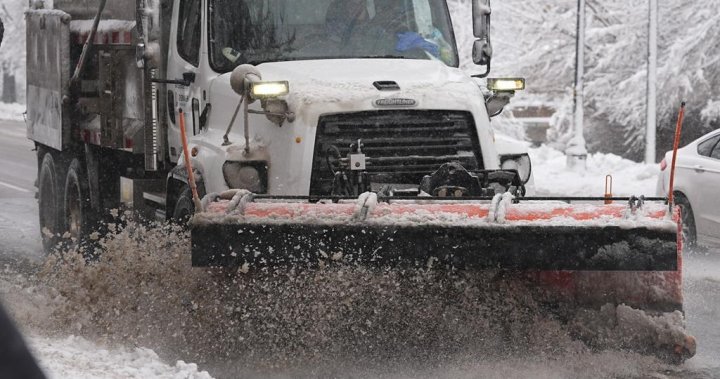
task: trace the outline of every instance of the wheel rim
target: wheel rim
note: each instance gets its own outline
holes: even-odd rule
[[[79,241],[82,227],[82,213],[79,190],[77,185],[73,184],[67,189],[66,198],[66,209],[67,215],[66,220],[67,230],[71,238],[76,241]]]

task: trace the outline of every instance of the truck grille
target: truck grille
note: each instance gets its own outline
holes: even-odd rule
[[[315,145],[310,195],[328,195],[332,192],[333,174],[327,162],[328,153],[334,159],[335,154],[327,151],[339,151],[341,157],[347,157],[351,150],[351,146],[360,140],[363,145],[362,151],[367,157],[366,171],[370,176],[371,182],[385,184],[406,184],[419,185],[422,178],[438,169],[442,164],[450,162],[460,162],[466,169],[473,170],[482,169],[483,164],[475,126],[471,114],[467,112],[435,111],[373,111],[347,114],[340,114],[321,117],[319,122]]]

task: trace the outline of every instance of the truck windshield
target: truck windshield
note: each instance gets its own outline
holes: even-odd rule
[[[216,71],[226,72],[243,63],[256,64],[273,61],[346,58],[387,58],[432,59],[439,60],[450,66],[458,67],[458,57],[450,18],[446,2],[434,0],[210,0],[209,5],[209,49],[211,64]]]

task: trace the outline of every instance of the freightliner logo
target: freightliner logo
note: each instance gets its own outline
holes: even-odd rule
[[[413,99],[405,98],[384,98],[375,100],[374,105],[377,107],[413,107],[417,105],[417,101]]]

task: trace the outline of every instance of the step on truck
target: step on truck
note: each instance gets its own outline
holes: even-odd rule
[[[681,248],[676,210],[662,199],[628,198],[533,198],[531,161],[523,146],[496,141],[490,122],[526,84],[519,78],[491,79],[490,0],[472,0],[473,61],[479,74],[472,76],[461,69],[453,22],[445,0],[57,0],[52,3],[33,0],[27,13],[27,135],[37,145],[39,214],[44,246],[49,249],[66,240],[80,245],[102,229],[102,221],[127,198],[140,216],[189,223],[193,266],[231,266],[243,271],[299,265],[311,270],[329,263],[428,269],[510,271],[555,294],[555,300],[596,308],[604,304],[624,304],[655,312],[682,311]],[[678,359],[694,353],[693,340],[671,342],[665,352]]]

